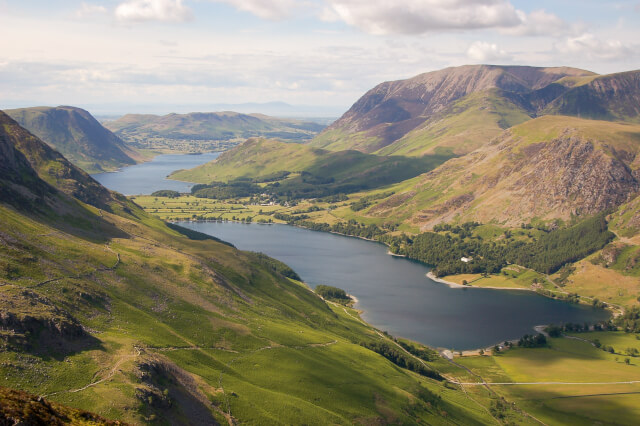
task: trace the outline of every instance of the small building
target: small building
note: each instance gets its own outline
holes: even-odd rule
[[[469,257],[462,257],[460,260],[465,263],[467,263],[471,261],[473,259]]]

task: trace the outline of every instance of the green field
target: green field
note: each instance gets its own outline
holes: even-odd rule
[[[631,358],[629,366],[624,361],[624,356],[608,353],[582,341],[565,338],[551,339],[548,348],[526,349],[516,348],[494,356],[456,358],[456,362],[466,366],[484,378],[495,392],[513,402],[533,416],[548,424],[578,424],[593,423],[634,424],[640,414],[640,384],[611,384],[611,382],[640,381],[640,358]],[[576,336],[585,339],[598,339],[614,344],[639,346],[635,336],[618,332],[598,332],[594,333],[581,333]],[[538,383],[536,384],[506,385],[491,385],[491,383]]]

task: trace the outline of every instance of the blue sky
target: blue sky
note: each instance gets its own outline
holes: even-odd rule
[[[69,104],[112,113],[159,111],[207,110],[215,104],[282,101],[297,105],[315,105],[334,110],[338,114],[345,110],[365,92],[382,81],[400,79],[441,68],[472,63],[516,64],[542,66],[571,66],[607,73],[640,68],[640,0],[620,1],[571,0],[541,1],[489,0],[273,0],[0,0],[0,35],[2,42],[0,60],[0,108],[24,106]]]

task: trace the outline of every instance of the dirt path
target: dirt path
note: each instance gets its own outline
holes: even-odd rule
[[[123,363],[136,358],[141,354],[140,350],[136,347],[134,347],[136,353],[118,357],[115,363],[106,376],[96,381],[94,381],[80,388],[74,389],[55,392],[48,394],[43,395],[43,397],[49,397],[55,395],[66,393],[77,393],[102,383],[112,378],[118,370]]]
[[[482,386],[486,385],[495,386],[527,385],[612,385],[635,384],[640,384],[640,379],[635,381],[594,382],[555,382],[551,381],[545,382],[486,382],[482,383],[472,382],[457,382],[456,384],[463,386]]]

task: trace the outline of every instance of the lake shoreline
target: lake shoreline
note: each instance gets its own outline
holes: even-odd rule
[[[425,275],[430,279],[437,282],[447,285],[451,288],[460,289],[471,288],[482,289],[505,290],[509,290],[528,291],[537,293],[535,290],[526,288],[518,287],[507,287],[485,286],[480,286],[464,285],[442,279],[435,276],[431,270]]]
[[[351,285],[352,288],[347,288],[349,294],[352,298],[354,303],[353,307],[358,313],[360,318],[369,325],[375,329],[386,330],[391,326],[390,332],[396,336],[405,338],[412,341],[418,342],[424,346],[433,348],[437,350],[444,348],[461,348],[455,350],[456,355],[461,351],[468,355],[475,351],[479,351],[478,347],[484,349],[495,346],[494,342],[498,341],[502,343],[506,340],[512,340],[517,336],[518,338],[525,334],[532,334],[534,331],[533,324],[541,324],[562,321],[562,318],[556,319],[548,316],[538,317],[529,323],[528,327],[518,330],[514,333],[511,327],[506,327],[503,334],[498,331],[482,333],[487,335],[488,339],[481,339],[476,336],[470,339],[469,344],[464,343],[465,337],[465,333],[463,332],[455,337],[446,338],[439,335],[436,330],[433,335],[429,330],[434,327],[420,327],[421,331],[416,331],[411,324],[404,324],[401,320],[399,329],[395,323],[389,322],[388,308],[379,304],[382,302],[371,304],[371,296],[368,291],[366,286],[354,287]],[[244,240],[254,245],[258,241],[263,241],[263,246],[258,245],[257,248],[251,245],[247,246],[252,248],[242,248],[246,250],[258,250],[269,254],[265,249],[264,244],[273,244],[274,241],[277,241],[274,232],[280,231],[269,231],[265,234],[262,230],[257,234],[253,234],[254,231],[248,229],[242,232],[241,229],[245,227],[238,227],[242,224],[255,224],[259,225],[268,223],[250,222],[232,221],[208,220],[188,220],[176,221],[177,223],[192,224],[191,228],[200,232],[205,232],[227,241],[234,241],[231,235],[244,235]],[[419,268],[425,271],[412,277],[408,283],[415,283],[418,288],[423,287],[429,295],[432,290],[428,290],[429,287],[460,288],[464,288],[469,287],[437,278],[432,273],[430,277],[426,274],[430,272],[429,265],[426,265],[422,262],[416,262],[414,263],[423,265]],[[308,276],[301,273],[304,271],[298,271],[295,264],[291,264],[287,262],[287,258],[275,257],[288,264],[304,277],[305,286],[309,287],[309,283],[330,282],[340,288],[341,279],[330,281],[323,275],[317,276],[312,275]],[[197,226],[198,222],[206,226],[207,223],[211,223],[211,225],[219,224],[218,227],[225,223],[234,224],[238,228],[231,228],[238,230],[231,233],[220,233],[213,230],[218,228],[207,228],[203,226]],[[393,282],[397,279],[387,273],[379,274],[370,275],[364,274],[369,279],[377,280],[379,276],[384,282]],[[452,311],[448,308],[444,308],[444,306],[450,306],[451,303],[456,303],[454,299],[447,302],[443,301],[453,298],[457,299],[458,296],[450,296],[447,298],[443,299],[442,309],[437,308],[446,312],[446,315],[450,315]],[[447,286],[425,286],[425,278],[435,278],[435,282],[439,281]],[[374,251],[387,258],[394,254],[389,252],[387,245],[385,244],[385,250],[377,249]],[[486,294],[482,295],[478,291],[479,299],[478,303],[484,303],[481,301],[488,298],[492,300],[499,296],[494,295],[488,296]],[[299,229],[307,232],[312,230],[302,226],[297,226],[288,225],[282,229]],[[412,309],[419,305],[421,310],[430,303],[425,304],[419,303],[409,303]],[[386,265],[381,257],[380,262],[374,262],[375,264],[370,265],[373,269],[381,267],[381,263]],[[324,234],[333,234],[345,237],[354,237],[354,236],[333,232],[324,231]],[[365,240],[371,242],[380,243],[380,241],[372,240],[365,238],[356,236],[356,240]],[[298,257],[302,254],[297,248],[294,252],[294,258]],[[594,323],[601,320],[594,318],[587,320]],[[329,246],[324,245],[322,249],[324,254],[324,250],[329,250]],[[574,321],[569,317],[564,317],[564,321]],[[526,290],[530,292],[534,292],[533,290],[521,288],[517,290]],[[501,306],[507,306],[511,304],[506,301]],[[357,296],[352,296],[359,293],[362,300],[359,300]],[[349,247],[355,243],[344,243]],[[472,299],[477,300],[476,291]],[[409,301],[416,301],[415,297],[412,299],[410,295]],[[388,265],[390,267],[396,264],[396,261]],[[340,255],[341,260],[347,253]],[[295,231],[286,231],[285,235]],[[255,232],[262,227],[255,227]],[[439,293],[447,290],[438,290],[437,293]],[[361,305],[366,298],[365,306]],[[289,242],[284,246],[290,247]],[[420,290],[419,294],[426,293]],[[336,247],[331,248],[332,253]],[[470,287],[475,288],[484,289],[481,287]],[[460,309],[452,309],[457,312]],[[402,328],[406,325],[410,328]],[[507,294],[510,292],[502,292],[501,293]],[[465,300],[470,298],[466,295]],[[415,321],[409,321],[409,323],[414,323]],[[536,304],[543,304],[541,301]],[[405,312],[406,307],[401,311]],[[342,243],[337,247],[342,247]],[[457,330],[457,326],[452,328]],[[399,268],[403,265],[397,265]],[[503,290],[506,288],[497,288]],[[299,235],[294,233],[291,235]],[[419,267],[417,265],[412,268]],[[543,299],[551,299],[546,297]],[[528,321],[520,321],[525,323]],[[208,233],[207,229],[211,230]],[[220,228],[221,230],[227,228]],[[391,271],[396,270],[392,268]],[[242,245],[237,247],[243,247]],[[408,312],[414,312],[410,310]],[[511,300],[507,297],[505,298]]]

